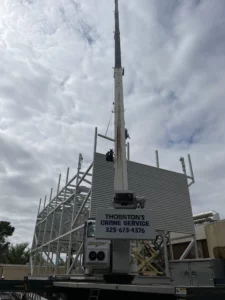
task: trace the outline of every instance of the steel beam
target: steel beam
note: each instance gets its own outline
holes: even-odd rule
[[[181,256],[179,260],[181,260],[185,259],[190,252],[193,247],[195,242],[193,238]]]
[[[72,264],[67,272],[67,274],[70,274],[77,261],[79,256],[81,252],[83,247],[83,243],[82,242],[76,254],[76,258],[74,260]],[[70,259],[69,262],[70,264]]]
[[[59,236],[61,235],[63,219],[64,215],[64,205],[66,198],[66,188],[65,186],[64,193],[64,198],[62,206],[62,210],[60,219],[59,230]],[[55,273],[59,272],[58,271],[59,260],[60,254],[60,239],[58,239],[57,244],[56,256]],[[67,187],[69,176],[69,168],[67,170],[66,181],[66,185]]]

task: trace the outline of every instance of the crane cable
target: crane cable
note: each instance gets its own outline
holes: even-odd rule
[[[106,137],[109,129],[110,123],[111,125],[112,118],[114,111],[114,107],[113,110],[112,109],[111,114],[108,124],[105,135]],[[127,109],[125,109],[124,111],[125,113]]]
[[[107,135],[111,121],[112,121],[112,117],[114,112],[114,99],[113,98],[114,98],[113,94],[114,88],[112,88],[112,96],[113,108],[111,111],[111,114],[108,124],[105,135],[106,137]]]
[[[105,137],[107,135],[108,131],[112,118],[112,112],[110,118],[110,119],[108,123],[108,125],[106,130]]]

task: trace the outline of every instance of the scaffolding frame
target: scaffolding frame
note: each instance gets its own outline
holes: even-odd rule
[[[48,203],[47,202],[47,196],[44,197],[44,202],[42,207],[42,199],[40,199],[39,204],[30,256],[30,261],[31,275],[59,275],[81,274],[85,272],[82,267],[83,251],[83,231],[85,222],[90,216],[92,182],[93,160],[86,170],[82,170],[82,165],[83,159],[82,154],[79,154],[77,172],[70,180],[69,178],[70,168],[67,169],[66,180],[65,184],[61,189],[61,174],[59,174],[56,196],[52,197],[53,193],[53,187],[51,190]],[[98,136],[107,139],[114,140],[102,135],[98,134],[98,129],[96,126],[94,136],[93,161],[97,148],[97,142]],[[129,142],[127,146],[128,150],[127,154],[129,158]]]
[[[86,170],[82,171],[82,165],[83,159],[82,154],[79,154],[77,169],[77,173],[69,180],[69,167],[67,170],[65,185],[61,188],[61,174],[59,174],[58,184],[56,194],[52,199],[53,189],[51,189],[48,205],[46,204],[47,196],[45,196],[43,207],[41,207],[42,200],[40,199],[30,256],[31,275],[65,274],[78,273],[82,273],[83,234],[84,222],[89,218],[90,209],[93,161]],[[97,128],[95,129],[94,154],[96,150],[97,138]]]

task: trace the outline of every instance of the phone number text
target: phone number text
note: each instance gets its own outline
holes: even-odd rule
[[[121,228],[113,227],[106,227],[105,230],[106,232],[113,233],[119,232],[120,233],[131,233],[129,232],[136,233],[145,233],[145,229],[143,228],[138,228],[134,227],[136,228],[122,227],[123,228],[119,227]]]

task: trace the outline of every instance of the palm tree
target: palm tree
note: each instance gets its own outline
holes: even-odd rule
[[[27,243],[22,243],[20,244],[10,245],[7,252],[6,257],[6,262],[9,264],[20,264],[24,265],[28,263],[29,263],[30,257],[30,251],[28,247],[29,244]]]

